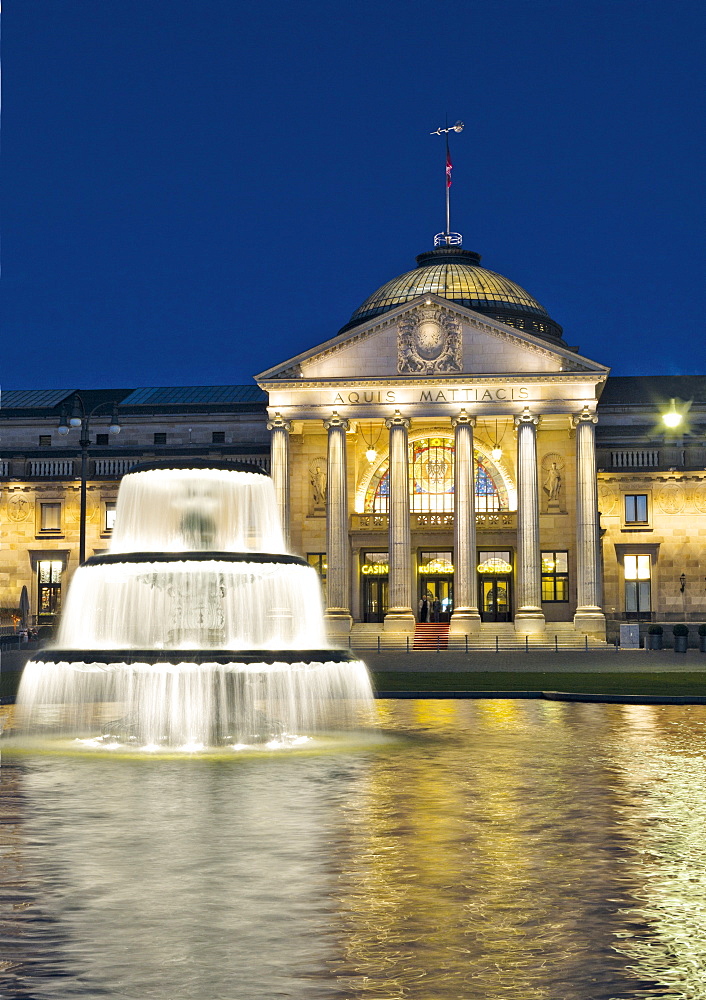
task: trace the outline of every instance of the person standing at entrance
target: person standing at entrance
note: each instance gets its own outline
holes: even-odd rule
[[[437,597],[433,600],[432,607],[432,621],[436,623],[440,622],[441,603]]]
[[[429,618],[429,606],[426,593],[419,601],[419,622],[424,623],[428,622]]]

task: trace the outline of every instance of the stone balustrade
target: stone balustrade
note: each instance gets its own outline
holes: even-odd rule
[[[50,459],[46,460],[29,460],[27,472],[29,477],[34,478],[55,478],[60,479],[73,477],[74,473],[74,464],[73,460],[57,459]]]
[[[476,530],[516,530],[516,511],[498,511],[486,513],[475,513]],[[454,515],[449,513],[435,514],[412,514],[410,518],[411,530],[452,530],[454,525]],[[388,514],[353,514],[351,526],[352,531],[363,530],[388,531]]]

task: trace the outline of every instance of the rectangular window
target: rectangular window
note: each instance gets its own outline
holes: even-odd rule
[[[40,504],[40,531],[45,532],[59,532],[61,529],[61,503],[57,502],[44,502]]]
[[[104,530],[107,532],[112,531],[114,526],[116,513],[116,501],[105,501],[104,508]]]
[[[96,442],[95,442],[97,446],[109,446],[109,434],[105,433],[101,433],[96,435]]]
[[[51,434],[46,435],[39,435],[39,447],[50,447],[52,443],[52,439]]]
[[[37,569],[38,575],[38,623],[53,623],[61,608],[61,584],[62,564],[61,560],[43,560],[38,563]]]
[[[541,551],[542,578],[542,602],[569,602],[568,552],[564,551]]]
[[[307,562],[316,569],[323,583],[326,579],[327,567],[326,552],[320,552],[318,553],[307,553]]]
[[[327,557],[325,552],[317,552],[315,553],[307,553],[307,561],[309,565],[315,568],[320,578],[322,591],[322,597],[325,604],[327,597],[326,581],[327,577]]]
[[[225,443],[225,431],[212,431],[212,443],[216,444],[220,444]]]
[[[165,445],[167,442],[167,437],[166,432],[158,432],[154,434],[154,445]]]
[[[651,558],[649,554],[624,555],[625,603],[625,610],[627,615],[638,618],[649,615],[651,608]]]
[[[626,494],[624,497],[624,516],[625,524],[630,524],[639,525],[648,523],[648,499],[646,494]]]

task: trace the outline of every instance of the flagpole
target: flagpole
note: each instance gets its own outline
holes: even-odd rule
[[[445,135],[446,162],[445,167],[446,202],[446,231],[435,236],[434,246],[462,245],[462,238],[460,234],[452,234],[450,227],[450,194],[452,163],[451,161],[448,136],[450,132],[462,132],[465,123],[458,121],[449,128],[447,118],[444,129],[440,128],[429,134],[436,135]]]
[[[446,168],[445,173],[446,195],[446,235],[448,236],[451,231],[450,228],[450,189],[448,165],[450,161],[450,155],[448,139],[448,133],[446,139]]]

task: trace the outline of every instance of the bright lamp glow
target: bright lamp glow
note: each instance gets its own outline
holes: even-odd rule
[[[373,462],[377,456],[376,449],[370,448],[366,450],[365,455],[369,463]]]
[[[663,423],[670,428],[676,428],[682,423],[683,415],[676,409],[675,400],[673,397],[671,400],[671,406],[669,410],[663,413],[661,418]]]
[[[502,456],[502,449],[499,447],[494,447],[491,452],[491,457],[494,461],[498,461]]]

